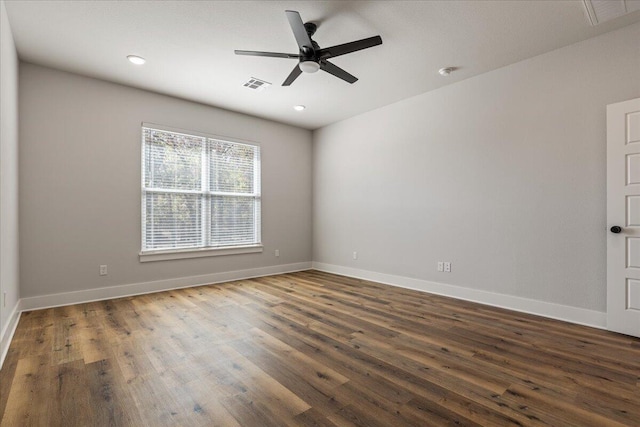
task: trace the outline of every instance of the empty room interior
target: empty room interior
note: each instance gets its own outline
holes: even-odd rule
[[[640,0],[378,1],[0,1],[0,426],[640,426]]]

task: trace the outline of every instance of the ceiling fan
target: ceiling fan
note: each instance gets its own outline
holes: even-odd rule
[[[295,59],[299,60],[298,64],[284,81],[282,86],[290,86],[302,72],[313,73],[320,69],[333,75],[351,84],[357,81],[357,78],[339,67],[328,61],[328,59],[383,44],[380,35],[356,41],[321,49],[318,44],[311,38],[317,29],[317,25],[311,22],[303,23],[299,13],[295,11],[286,10],[286,14],[299,48],[299,54],[239,50],[235,50],[235,54],[242,55]]]

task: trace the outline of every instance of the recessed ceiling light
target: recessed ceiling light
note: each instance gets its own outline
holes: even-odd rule
[[[451,74],[454,70],[455,72],[455,67],[447,67],[439,69],[439,74],[443,76],[447,76]]]
[[[292,108],[297,111],[301,111],[305,110],[306,107],[303,105],[297,105]]]
[[[145,59],[139,56],[133,55],[128,55],[127,58],[130,62],[137,65],[141,65],[145,63],[146,61]]]

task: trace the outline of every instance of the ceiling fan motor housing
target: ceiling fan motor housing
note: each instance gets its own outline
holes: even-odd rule
[[[308,47],[309,46],[303,46],[300,50],[300,61],[307,61],[312,60],[317,62],[321,58],[318,58],[317,51],[319,51],[320,47],[316,41],[310,39],[312,46]]]

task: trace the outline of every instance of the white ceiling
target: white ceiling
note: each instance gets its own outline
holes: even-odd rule
[[[589,23],[582,0],[451,1],[9,1],[5,4],[19,56],[22,60],[166,94],[307,128],[313,129],[537,55],[640,21],[640,10],[593,27]],[[378,35],[382,37],[383,45],[332,59],[334,63],[361,79],[352,86],[324,72],[302,75],[289,87],[280,86],[297,62],[293,59],[235,56],[234,49],[297,53],[296,43],[284,13],[287,9],[299,11],[304,21],[314,21],[320,25],[313,39],[325,47]],[[274,84],[264,91],[253,91],[242,86],[252,76]],[[148,59],[144,66],[134,66],[125,59],[128,54],[136,54]],[[441,77],[436,70],[452,65],[459,69],[448,77]],[[307,105],[306,111],[296,112],[291,108],[298,104]]]

